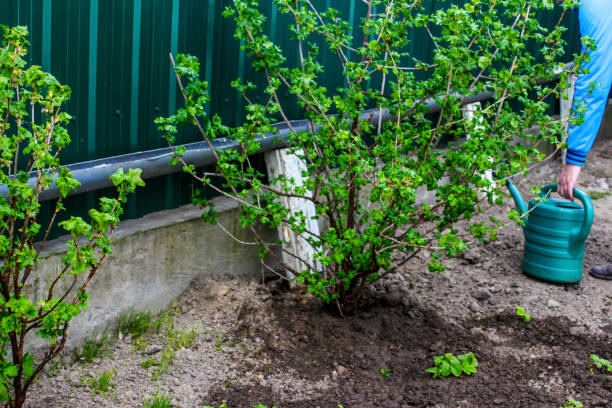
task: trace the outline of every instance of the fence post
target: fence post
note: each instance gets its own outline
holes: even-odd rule
[[[283,247],[282,260],[288,266],[299,272],[310,267],[300,260],[308,261],[311,266],[317,267],[313,258],[315,251],[311,244],[306,240],[304,236],[291,230],[289,226],[285,224],[281,224],[278,229],[279,239],[283,240]],[[282,174],[287,178],[291,178],[295,180],[295,184],[299,186],[304,184],[304,179],[303,175],[308,170],[305,164],[298,156],[300,151],[293,154],[289,154],[289,149],[285,148],[271,151],[265,153],[265,160],[269,178],[273,179]],[[280,197],[280,201],[283,206],[289,210],[292,215],[300,212],[306,216],[306,230],[314,234],[319,235],[319,229],[318,222],[315,218],[316,212],[313,202],[302,198],[288,197]]]

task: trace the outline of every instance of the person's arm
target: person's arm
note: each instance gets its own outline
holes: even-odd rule
[[[601,124],[607,104],[609,92],[612,85],[612,39],[612,32],[608,29],[612,24],[612,2],[585,2],[579,8],[580,30],[582,37],[591,37],[597,46],[595,49],[589,49],[583,44],[582,54],[588,53],[590,57],[584,64],[583,69],[576,79],[573,108],[584,107],[581,124],[570,123],[568,131],[566,162],[559,179],[558,191],[561,196],[573,200],[573,190],[576,186],[581,170],[593,145]]]

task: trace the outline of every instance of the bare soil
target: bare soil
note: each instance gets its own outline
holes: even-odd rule
[[[176,320],[177,330],[196,328],[197,334],[192,344],[178,349],[168,372],[155,381],[150,378],[156,367],[143,368],[140,363],[151,357],[158,359],[164,335],[148,335],[141,350],[127,337],[114,343],[109,356],[85,365],[81,363],[60,365],[41,376],[31,393],[28,407],[140,407],[158,391],[172,396],[173,407],[194,408],[226,402],[229,408],[249,408],[259,403],[280,408],[419,407],[451,408],[456,407],[561,407],[571,398],[582,402],[585,407],[612,407],[612,374],[590,366],[590,353],[612,360],[612,281],[595,280],[587,272],[592,265],[612,262],[612,196],[608,195],[612,181],[612,140],[597,144],[580,179],[584,191],[604,193],[594,203],[597,217],[586,248],[584,276],[580,283],[563,285],[539,281],[524,275],[520,269],[523,239],[521,230],[513,224],[502,230],[496,242],[476,245],[461,256],[449,261],[445,273],[431,274],[422,269],[404,270],[376,284],[362,313],[341,319],[307,293],[291,290],[279,280],[266,282],[207,277],[198,278],[177,301],[181,311]],[[478,372],[472,376],[434,380],[423,371],[432,365],[433,357],[448,352],[458,354],[472,351],[479,360]],[[558,162],[550,162],[520,181],[522,190],[556,180],[560,168]],[[85,379],[108,370],[115,370],[114,385],[106,395],[93,393]],[[516,315],[516,306],[522,305],[533,318],[528,324]],[[514,205],[507,196],[507,207],[495,210],[499,217]]]

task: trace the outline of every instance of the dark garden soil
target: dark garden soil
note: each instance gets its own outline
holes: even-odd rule
[[[434,277],[420,269],[399,273],[378,284],[366,310],[355,316],[339,319],[307,295],[281,290],[275,281],[265,286],[272,296],[264,311],[243,306],[233,334],[239,338],[251,336],[266,341],[262,352],[268,361],[259,374],[264,379],[284,371],[297,380],[293,394],[265,381],[250,385],[245,381],[217,386],[208,393],[207,401],[218,403],[226,401],[230,407],[250,407],[258,403],[279,407],[446,407],[561,407],[571,398],[583,403],[585,407],[612,407],[612,374],[590,367],[589,354],[612,359],[612,281],[599,281],[586,274],[580,283],[565,285],[547,283],[530,278],[520,272],[523,239],[521,230],[515,226],[504,229],[496,242],[476,246],[459,258],[450,261],[446,272]],[[596,221],[586,248],[585,271],[592,265],[612,261],[612,201],[608,195],[612,181],[612,140],[597,145],[581,178],[581,187],[587,191],[604,193],[604,200],[595,200]],[[446,353],[462,354],[472,351],[479,360],[478,373],[473,376],[435,380],[423,370],[432,365],[432,357]],[[553,161],[532,173],[520,186],[524,192],[533,184],[541,185],[554,181],[560,171],[559,162]],[[331,383],[310,399],[300,384]],[[252,313],[268,313],[276,316],[268,326],[248,316]],[[523,305],[534,317],[528,324],[516,315],[516,305]],[[498,210],[499,215],[514,204],[506,197],[507,207]],[[389,368],[388,377],[379,372]]]
[[[419,305],[392,295],[376,298],[360,315],[340,319],[326,311],[316,300],[302,295],[278,290],[270,283],[272,297],[268,312],[274,313],[279,324],[273,327],[249,326],[246,314],[240,321],[236,336],[253,336],[266,340],[262,353],[269,359],[271,366],[262,367],[261,374],[265,375],[272,367],[275,372],[286,371],[306,382],[334,382],[324,394],[308,400],[285,399],[269,386],[220,385],[209,392],[207,400],[211,403],[227,402],[230,407],[251,407],[259,403],[281,407],[308,407],[337,408],[340,404],[345,407],[560,407],[571,397],[584,403],[586,407],[612,407],[612,375],[589,369],[588,356],[592,353],[607,355],[612,349],[611,337],[580,333],[570,334],[571,321],[563,317],[551,317],[526,323],[511,312],[458,321],[447,321],[434,310],[425,310]],[[479,360],[478,374],[468,377],[432,380],[423,370],[431,365],[433,356],[449,352],[458,354],[473,351]],[[388,377],[378,373],[382,369],[390,369]]]
[[[581,177],[581,187],[593,195],[596,218],[585,252],[584,276],[580,283],[564,285],[538,281],[523,274],[520,268],[523,240],[521,229],[512,223],[500,232],[497,242],[473,245],[467,252],[447,262],[447,271],[431,275],[419,262],[376,283],[362,312],[341,319],[306,292],[291,290],[279,280],[262,281],[208,276],[198,277],[177,301],[180,312],[175,319],[174,334],[190,329],[197,333],[193,341],[177,349],[167,372],[152,380],[156,367],[146,363],[148,359],[160,359],[162,346],[169,343],[164,334],[148,335],[137,344],[130,337],[115,340],[109,351],[91,363],[59,364],[42,374],[29,396],[28,408],[141,407],[159,393],[169,396],[174,408],[199,408],[227,403],[228,408],[251,408],[257,404],[286,408],[322,408],[417,407],[454,408],[458,407],[559,408],[571,398],[583,403],[585,407],[612,407],[612,374],[591,366],[591,353],[612,361],[612,281],[595,280],[586,272],[594,265],[612,261],[612,140],[597,144]],[[472,351],[480,362],[476,375],[433,380],[424,370],[433,365],[433,357],[445,353],[464,354]],[[544,165],[519,182],[522,190],[556,180],[560,170],[558,160]],[[105,394],[96,394],[88,384],[90,378],[114,369],[113,385]],[[521,304],[532,318],[528,324],[516,315],[516,307]],[[499,219],[514,205],[507,196],[504,207],[494,210]]]

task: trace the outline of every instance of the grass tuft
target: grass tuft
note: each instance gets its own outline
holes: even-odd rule
[[[588,194],[592,200],[597,200],[611,195],[612,193],[608,192],[593,191],[589,191]]]
[[[108,391],[114,386],[113,377],[117,370],[107,370],[99,375],[95,374],[93,377],[85,379],[85,382],[95,394],[103,394],[106,399]]]
[[[73,356],[73,362],[81,361],[86,364],[91,362],[97,358],[104,358],[110,354],[110,349],[111,339],[109,339],[109,333],[107,328],[101,335],[85,339],[81,347]]]
[[[155,367],[151,375],[151,380],[156,381],[164,374],[168,372],[169,368],[173,363],[176,352],[183,347],[190,347],[194,342],[199,334],[199,330],[194,328],[182,330],[178,329],[175,324],[175,317],[178,312],[178,308],[172,308],[165,313],[155,318],[150,325],[151,331],[159,334],[163,330],[163,348],[158,358],[149,357],[140,363],[141,367],[146,370],[151,367]]]
[[[144,403],[145,408],[172,408],[171,401],[171,395],[159,392],[152,398],[152,399]]]
[[[130,310],[123,312],[116,318],[114,332],[116,338],[120,334],[124,336],[130,336],[133,338],[138,338],[149,331],[153,322],[155,321],[154,314],[150,311],[140,311],[138,312],[131,308]]]

